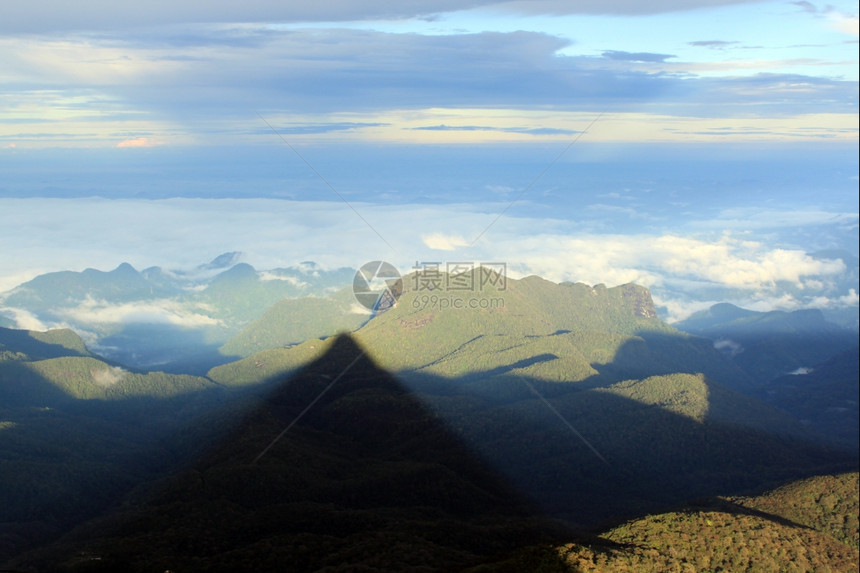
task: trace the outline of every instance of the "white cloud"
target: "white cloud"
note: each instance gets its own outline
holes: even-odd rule
[[[16,129],[0,135],[0,144],[13,143],[21,147],[93,145],[147,148],[157,145],[209,144],[216,138],[234,144],[273,135],[254,113],[258,110],[290,139],[329,141],[341,138],[429,142],[559,140],[583,128],[583,123],[563,114],[608,112],[588,135],[588,140],[732,140],[836,137],[856,141],[856,82],[835,79],[846,62],[812,60],[649,63],[645,70],[636,63],[584,55],[558,55],[572,43],[563,36],[533,31],[444,34],[401,34],[372,30],[290,27],[237,23],[229,26],[208,25],[100,34],[35,35],[0,37],[0,81],[15,87],[0,95],[0,107],[7,108]],[[487,127],[474,131],[427,130],[439,125]],[[809,77],[772,72],[802,66]],[[290,133],[289,126],[316,126],[314,131]],[[805,70],[828,64],[827,77]],[[733,77],[701,77],[713,70]]]
[[[708,220],[696,222],[700,228],[710,228],[724,230],[738,229],[747,230],[757,230],[772,229],[784,227],[796,227],[822,225],[829,226],[837,225],[848,226],[856,226],[860,220],[860,216],[856,213],[849,213],[830,211],[818,208],[800,209],[781,209],[748,207],[744,206],[721,210],[719,214]]]
[[[91,376],[94,383],[103,388],[108,388],[120,383],[127,373],[128,372],[120,367],[109,367],[102,369],[95,369],[91,371]]]
[[[304,287],[309,285],[297,277],[290,275],[284,275],[266,271],[258,272],[258,278],[262,281],[282,281],[296,287]]]
[[[733,357],[744,351],[744,349],[741,344],[729,339],[715,340],[713,344],[714,348]]]
[[[658,291],[652,293],[652,299],[656,307],[665,311],[665,320],[671,324],[687,318],[696,312],[708,309],[722,300],[693,300],[677,298],[677,295],[669,295],[665,297]]]
[[[462,236],[456,235],[446,235],[442,233],[434,233],[422,236],[422,241],[428,248],[436,250],[453,251],[460,247],[467,246],[469,243]]]
[[[15,323],[16,328],[25,330],[40,331],[45,331],[50,329],[63,327],[63,325],[47,323],[40,320],[31,313],[25,310],[11,307],[0,307],[0,313],[11,316]]]
[[[553,235],[540,235],[521,241],[515,257],[526,262],[533,272],[554,280],[581,280],[585,282],[636,282],[645,286],[661,287],[685,279],[732,289],[757,290],[777,290],[777,283],[787,282],[799,288],[807,287],[806,278],[837,275],[846,271],[842,260],[816,260],[800,250],[773,249],[757,242],[736,239],[727,234],[715,242],[675,235],[595,235],[576,237]]]
[[[136,137],[138,138],[128,139],[119,142],[116,146],[119,148],[155,147],[153,146],[163,145],[163,142],[160,142],[147,137]]]
[[[370,260],[387,260],[407,274],[418,262],[506,262],[511,275],[537,274],[549,280],[614,285],[632,282],[651,288],[656,303],[666,309],[671,319],[680,319],[715,302],[726,301],[757,310],[792,309],[805,307],[834,308],[857,304],[857,288],[839,286],[849,273],[841,260],[816,260],[799,249],[776,248],[767,242],[727,233],[713,240],[674,233],[599,234],[562,220],[504,216],[472,247],[468,241],[487,227],[506,204],[377,206],[358,202],[353,204],[395,249],[390,249],[347,206],[336,202],[303,202],[266,199],[228,199],[109,200],[92,198],[71,200],[41,199],[0,199],[0,244],[15,244],[0,262],[0,276],[28,276],[30,268],[58,270],[111,269],[126,260],[138,269],[150,266],[192,268],[222,252],[240,250],[247,253],[245,260],[260,270],[295,266],[301,261],[317,261],[323,268],[358,267]],[[71,311],[74,320],[109,323],[138,319],[192,326],[215,325],[205,309],[185,307],[171,301],[113,306],[92,300]],[[21,221],[29,221],[29,232],[20,232]]]
[[[354,314],[371,316],[373,314],[371,310],[364,306],[354,301],[349,308],[349,313]]]
[[[221,321],[195,311],[175,300],[167,299],[142,302],[115,304],[89,298],[74,308],[64,309],[59,312],[67,318],[77,324],[97,325],[127,323],[163,323],[183,327],[194,328],[220,325]]]
[[[844,34],[856,37],[860,36],[860,20],[857,15],[848,15],[836,12],[833,12],[827,15],[832,28]]]

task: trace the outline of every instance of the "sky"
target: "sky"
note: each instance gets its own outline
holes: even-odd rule
[[[555,281],[618,284],[633,281],[650,288],[665,317],[673,321],[723,299],[760,310],[814,307],[856,313],[858,236],[858,3],[852,2],[713,0],[559,0],[267,1],[124,2],[35,0],[0,4],[0,292],[48,271],[135,266],[192,267],[227,251],[242,251],[246,261],[263,270],[313,260],[323,265],[359,267],[368,260],[389,260],[404,271],[422,261],[504,261],[513,277],[535,273]]]

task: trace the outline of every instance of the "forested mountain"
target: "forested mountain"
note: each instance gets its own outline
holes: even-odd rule
[[[359,308],[351,288],[344,288],[326,297],[285,298],[277,302],[269,308],[258,318],[220,347],[219,351],[226,356],[247,357],[263,350],[280,348],[297,344],[310,339],[316,339],[340,332],[355,330],[371,318],[369,311]]]
[[[548,381],[598,384],[658,374],[703,372],[730,387],[749,388],[754,384],[745,373],[725,360],[709,341],[681,333],[658,319],[648,290],[632,284],[612,288],[569,283],[557,284],[535,277],[518,280],[508,279],[504,291],[489,289],[470,293],[465,299],[476,308],[443,308],[443,303],[451,303],[452,298],[411,287],[412,279],[406,276],[406,288],[394,308],[379,315],[355,332],[356,339],[365,345],[384,368],[406,375],[427,373],[471,379],[496,376],[511,370]],[[275,373],[298,366],[308,359],[308,351],[318,347],[320,342],[311,340],[292,348],[279,348],[212,370],[213,379],[261,380]]]
[[[133,370],[98,358],[71,331],[33,332],[0,330],[0,493],[0,565],[33,570],[266,570],[362,567],[366,570],[557,570],[646,566],[655,571],[709,562],[729,570],[737,566],[735,549],[757,564],[778,539],[791,548],[778,563],[811,559],[837,570],[852,556],[850,520],[843,536],[798,530],[799,516],[771,519],[739,497],[808,477],[857,471],[857,445],[846,438],[844,419],[807,417],[854,400],[839,389],[857,387],[856,350],[813,368],[803,387],[777,379],[765,384],[707,339],[682,332],[658,320],[648,290],[632,284],[611,288],[524,278],[462,293],[429,290],[407,275],[404,292],[388,310],[371,315],[355,312],[346,290],[327,298],[279,301],[229,344],[243,359],[212,368],[205,377]],[[221,273],[210,294],[214,302],[259,282],[256,271],[240,263]],[[710,522],[737,533],[738,542],[707,554],[693,537],[708,539]],[[304,339],[316,330],[353,330],[352,334]],[[852,495],[844,492],[830,505],[840,517]],[[832,527],[820,514],[814,528]]]
[[[15,564],[41,566],[63,563],[65,570],[277,570],[288,563],[294,572],[349,565],[370,571],[455,569],[510,562],[512,550],[573,540],[579,544],[601,544],[582,531],[608,519],[644,513],[692,497],[745,491],[750,488],[851,465],[851,458],[798,441],[696,416],[678,401],[669,407],[647,402],[623,385],[553,396],[550,407],[535,395],[494,399],[464,391],[455,381],[429,377],[410,388],[376,366],[363,349],[345,335],[329,342],[325,354],[288,379],[273,384],[230,434],[159,491],[69,535],[51,549],[24,557]],[[677,385],[666,394],[683,396],[696,381],[670,378],[641,381],[656,386]],[[522,378],[525,385],[548,391],[548,383]],[[579,438],[568,424],[582,428]]]
[[[196,447],[194,443],[175,443],[167,438],[225,401],[230,391],[202,377],[129,370],[90,354],[79,337],[69,330],[41,332],[0,329],[0,562],[30,546],[44,542],[72,526],[105,510],[141,483],[156,478],[160,472],[170,470]],[[218,433],[217,427],[196,429],[198,437]]]
[[[35,321],[48,326],[69,326],[85,336],[90,347],[109,358],[133,367],[165,369],[174,372],[202,374],[214,365],[228,361],[229,357],[219,353],[218,348],[278,301],[300,297],[324,298],[351,282],[354,272],[350,269],[326,270],[309,261],[293,267],[259,271],[240,261],[241,253],[225,253],[208,263],[189,270],[168,270],[153,266],[139,272],[126,262],[109,272],[89,269],[80,272],[66,271],[43,274],[0,295],[0,325],[14,326],[17,316],[24,314],[27,324]]]
[[[705,499],[670,512],[642,517],[602,532],[600,536],[606,545],[571,543],[554,549],[565,561],[558,571],[597,572],[732,571],[819,571],[850,572],[858,569],[858,476],[857,472],[831,476],[822,476],[798,481],[759,496]],[[544,560],[551,556],[550,551],[544,551]]]
[[[64,356],[89,356],[90,354],[83,340],[70,329],[54,330],[45,332],[10,329],[0,327],[0,360],[33,360],[59,357]]]

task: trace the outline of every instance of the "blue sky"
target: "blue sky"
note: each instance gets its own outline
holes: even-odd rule
[[[849,311],[858,305],[853,266],[819,253],[836,249],[857,257],[858,11],[857,2],[690,0],[472,1],[460,0],[273,2],[264,0],[125,3],[35,0],[2,4],[0,19],[0,241],[0,291],[41,272],[69,268],[197,264],[227,250],[241,250],[255,267],[287,266],[302,260],[357,267],[369,259],[389,259],[406,268],[417,260],[505,260],[522,274],[537,273],[555,280],[644,283],[673,318],[722,299],[762,309],[812,306]]]

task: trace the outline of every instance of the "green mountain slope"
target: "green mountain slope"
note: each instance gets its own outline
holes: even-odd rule
[[[161,441],[224,400],[224,390],[205,378],[152,372],[131,372],[79,352],[86,352],[80,339],[70,331],[29,332],[0,330],[7,359],[0,359],[0,562],[28,547],[46,542],[83,520],[90,518],[116,503],[133,488],[178,464],[191,445]],[[207,435],[205,428],[196,433]]]
[[[404,292],[395,307],[369,321],[354,334],[384,368],[402,375],[419,374],[488,379],[510,371],[548,381],[586,383],[596,385],[677,372],[706,373],[710,378],[732,388],[747,389],[753,386],[747,375],[720,356],[709,341],[680,333],[657,319],[648,290],[631,284],[609,289],[569,283],[559,285],[534,277],[507,281],[506,291],[489,290],[467,293],[466,302],[475,301],[475,308],[442,308],[443,300],[451,303],[453,296],[432,294],[411,287],[411,278],[406,276]],[[309,347],[321,347],[318,339],[286,349],[272,350],[211,371],[208,375],[222,383],[261,381],[279,372],[299,367],[308,357]]]
[[[331,336],[266,350],[210,370],[207,378],[124,371],[87,356],[62,355],[0,362],[0,452],[13,452],[1,462],[38,475],[39,493],[27,496],[17,480],[8,477],[10,527],[0,527],[0,548],[8,556],[103,511],[137,485],[140,489],[122,507],[79,529],[48,552],[43,546],[9,566],[65,564],[66,570],[239,569],[275,570],[288,561],[300,570],[347,565],[375,570],[507,566],[507,552],[556,535],[547,518],[575,529],[646,514],[702,496],[732,495],[802,477],[856,469],[856,455],[812,444],[813,432],[790,415],[745,394],[758,385],[707,340],[680,332],[657,319],[647,290],[631,284],[613,288],[551,283],[534,277],[508,281],[503,289],[457,293],[417,290],[405,276],[407,289],[394,307],[378,315],[346,338]],[[66,498],[76,491],[92,492],[83,481],[90,472],[106,493],[104,502],[92,508]],[[37,507],[36,534],[15,538],[31,501]],[[165,482],[154,481],[158,474],[174,469],[181,458],[194,468]],[[282,336],[290,318],[271,310],[272,339]],[[223,436],[206,456],[196,457],[218,432]],[[232,397],[243,398],[227,411],[212,410]],[[269,452],[265,449],[288,425],[291,429]],[[558,553],[552,553],[551,567],[566,567]],[[68,465],[69,483],[57,484]],[[247,268],[236,273],[253,280]]]
[[[13,359],[24,360],[34,360],[64,356],[86,356],[91,355],[83,340],[70,329],[60,329],[43,332],[0,328],[0,361]]]
[[[305,297],[293,299],[282,299],[269,308],[259,317],[221,347],[218,351],[227,356],[246,357],[263,350],[279,348],[339,332],[354,330],[370,318],[369,314],[355,309],[357,305],[351,288],[342,289],[328,297]]]
[[[822,476],[793,483],[758,497],[704,500],[683,510],[647,516],[602,532],[601,539],[618,544],[615,548],[597,545],[588,546],[573,543],[557,548],[571,571],[614,572],[717,571],[819,571],[850,572],[858,569],[857,533],[858,475],[854,473],[832,476]]]
[[[493,378],[504,393],[486,393],[480,376],[471,381],[421,374],[405,385],[372,363],[366,351],[345,336],[319,342],[321,354],[288,381],[273,382],[233,432],[161,491],[67,536],[59,545],[13,562],[15,566],[65,563],[65,570],[277,570],[287,566],[296,571],[351,567],[366,570],[458,570],[479,565],[504,571],[511,551],[546,541],[580,539],[554,520],[576,529],[652,511],[697,497],[732,493],[851,465],[853,458],[796,440],[709,417],[710,409],[735,396],[729,389],[714,390],[704,377],[679,374],[588,388],[503,373]],[[762,414],[757,402],[749,400],[748,410],[725,413],[745,419]],[[551,566],[564,567],[563,556],[556,555]]]
[[[858,515],[860,511],[860,483],[857,472],[834,475],[817,476],[791,483],[756,497],[734,498],[730,500],[746,507],[782,517],[796,523],[827,534],[857,550],[860,545],[860,529],[858,529]]]

